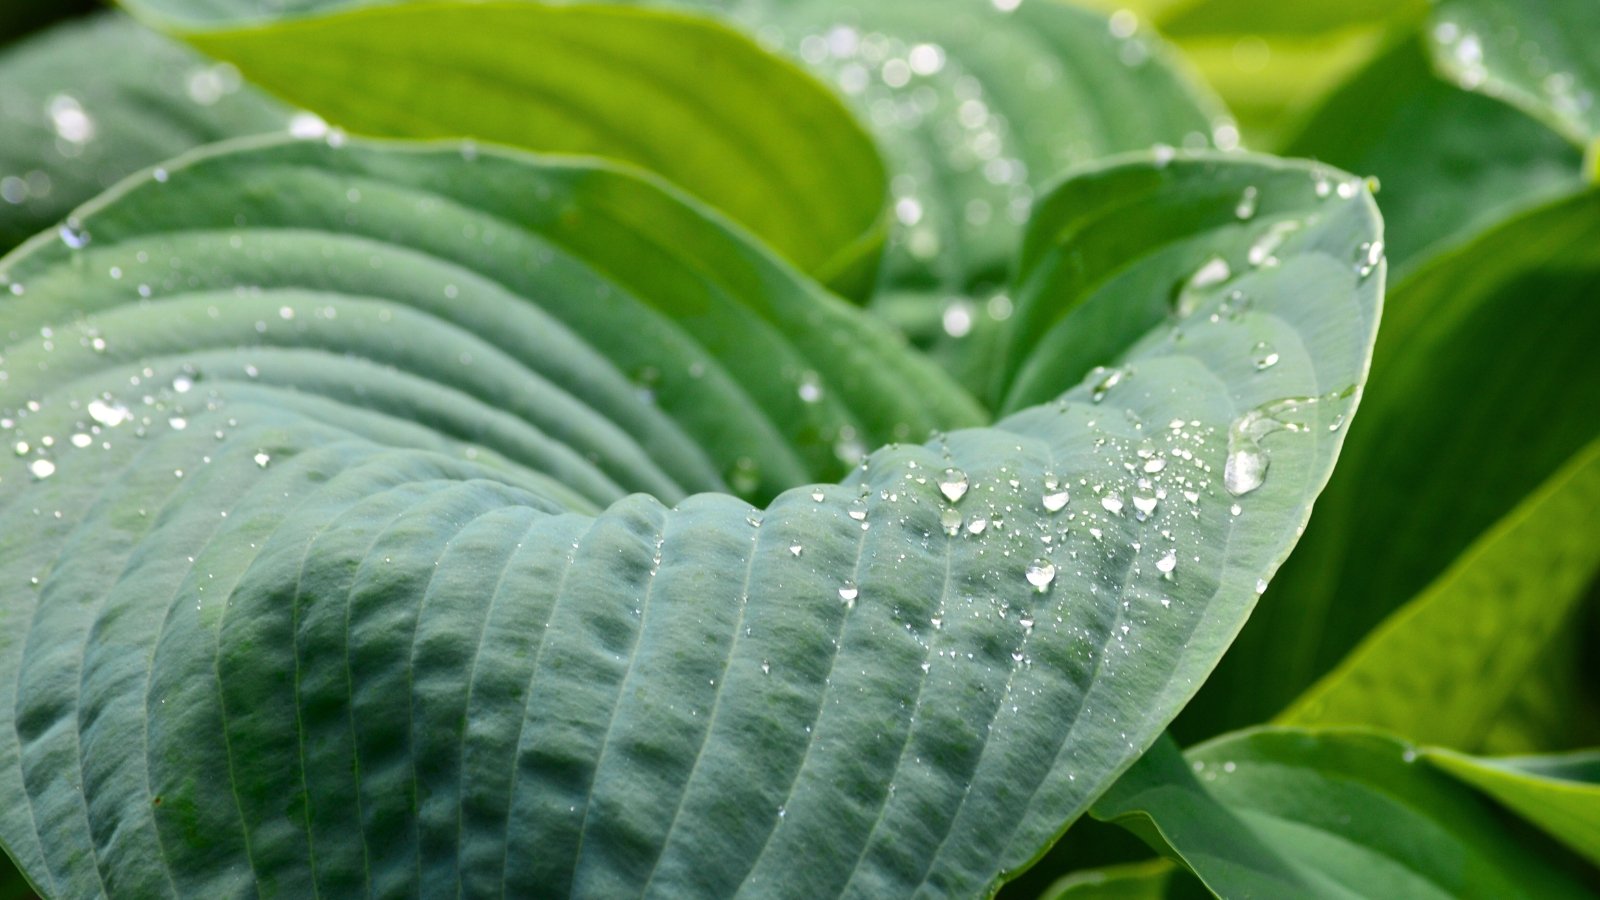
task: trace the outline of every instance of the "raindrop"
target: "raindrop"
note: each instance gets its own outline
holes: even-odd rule
[[[1114,495],[1108,495],[1101,499],[1101,506],[1107,511],[1114,514],[1121,514],[1124,505],[1120,498]]]
[[[1259,371],[1263,371],[1276,365],[1280,360],[1280,354],[1273,349],[1270,345],[1263,341],[1255,344],[1253,348],[1253,361],[1255,368]]]
[[[968,478],[965,472],[952,467],[945,469],[939,483],[939,488],[942,494],[952,503],[957,502],[967,493],[969,486]]]
[[[1046,510],[1053,513],[1058,512],[1064,508],[1069,502],[1069,494],[1065,489],[1046,493],[1043,498],[1043,505]]]
[[[1056,576],[1056,568],[1049,562],[1042,559],[1036,559],[1025,568],[1025,576],[1027,580],[1037,591],[1042,593],[1046,591]]]
[[[1157,569],[1164,574],[1170,574],[1175,570],[1177,563],[1177,557],[1174,550],[1169,549],[1156,563]]]
[[[97,399],[90,402],[87,407],[87,411],[91,418],[101,425],[108,427],[116,427],[122,424],[132,417],[132,413],[124,406],[109,404],[102,400]]]
[[[801,557],[803,550],[803,545],[796,543],[789,546],[789,551],[793,557]]]
[[[804,403],[813,404],[819,402],[823,395],[823,391],[818,373],[811,371],[807,371],[801,376],[797,391],[800,398]]]
[[[820,503],[824,501],[825,497],[824,491],[819,488],[813,490],[811,493],[811,497],[814,502]]]
[[[48,478],[55,473],[56,467],[54,463],[47,459],[40,458],[33,461],[29,464],[29,469],[34,478],[40,480]]]
[[[89,433],[80,432],[72,435],[70,439],[71,443],[76,447],[81,449],[86,448],[92,444],[93,438]]]
[[[174,391],[178,393],[188,393],[193,387],[194,382],[190,377],[183,375],[179,375],[173,379],[172,386]]]
[[[174,430],[183,430],[187,428],[188,423],[186,419],[178,416],[169,417],[168,424]]]
[[[1227,262],[1219,256],[1212,256],[1195,271],[1186,281],[1180,282],[1174,293],[1172,303],[1175,314],[1181,318],[1189,317],[1198,307],[1202,299],[1198,293],[1204,289],[1223,283],[1233,274]]]
[[[1264,579],[1258,579],[1255,586],[1256,593],[1259,595],[1264,594],[1268,586],[1268,582]]]
[[[954,338],[960,338],[966,336],[971,331],[973,324],[973,312],[971,304],[962,300],[957,300],[949,304],[943,312],[942,321],[943,328],[948,335]]]
[[[941,513],[941,524],[948,535],[953,536],[959,533],[962,523],[962,515],[955,507],[945,506]]]
[[[852,582],[847,582],[837,590],[839,597],[852,609],[859,594],[858,587]]]
[[[1157,497],[1146,497],[1135,495],[1132,499],[1135,507],[1139,514],[1141,520],[1146,516],[1154,513],[1158,505],[1159,501]]]
[[[259,467],[263,468],[267,467],[271,460],[270,455],[264,452],[258,452],[254,457],[254,461]]]
[[[1164,458],[1156,457],[1146,461],[1143,466],[1144,472],[1153,474],[1161,472],[1167,466],[1167,462]]]
[[[974,535],[982,534],[988,526],[988,519],[981,517],[975,517],[968,522],[967,528],[968,532]]]
[[[1235,215],[1242,220],[1249,220],[1255,215],[1258,204],[1258,189],[1253,186],[1248,186],[1244,190],[1235,208]]]
[[[88,246],[90,242],[90,236],[76,218],[69,218],[58,230],[58,234],[61,240],[69,249],[80,250]]]

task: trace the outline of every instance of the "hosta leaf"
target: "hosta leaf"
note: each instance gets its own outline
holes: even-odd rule
[[[1475,758],[1446,749],[1431,749],[1425,752],[1429,762],[1487,794],[1560,840],[1595,864],[1600,866],[1600,750],[1565,755],[1494,759]]]
[[[994,364],[993,346],[1012,302],[1004,291],[1034,201],[1068,168],[1097,158],[1158,145],[1210,147],[1215,127],[1225,142],[1234,131],[1220,103],[1179,65],[1169,47],[1152,33],[1056,2],[994,3],[984,0],[882,0],[870,4],[834,0],[750,0],[735,5],[735,18],[755,33],[775,41],[837,89],[882,147],[890,171],[893,208],[890,241],[876,306],[968,385],[981,386]]]
[[[35,233],[58,223],[69,211],[129,175],[196,146],[229,137],[285,130],[291,120],[290,110],[240,81],[237,71],[216,64],[118,14],[108,13],[60,25],[0,52],[0,249],[9,249]]]
[[[1160,315],[1099,353],[1123,373],[1114,386],[1101,374],[1000,422],[877,451],[841,484],[803,484],[839,473],[838,433],[868,445],[970,420],[968,401],[857,311],[801,281],[745,239],[666,189],[606,167],[456,149],[315,142],[205,154],[120,190],[0,265],[20,293],[2,306],[7,442],[26,444],[0,471],[0,570],[11,626],[1,631],[0,836],[45,890],[64,895],[406,894],[789,895],[981,894],[1030,861],[1144,749],[1198,685],[1254,603],[1257,583],[1285,556],[1332,464],[1375,329],[1382,276],[1364,277],[1347,261],[1380,227],[1369,199],[1317,201],[1310,168],[1252,158],[1136,159],[1081,172],[1066,190],[1096,198],[1099,229],[1140,247],[1171,192],[1197,214],[1193,239],[1226,254],[1255,238],[1225,209],[1209,216],[1196,185],[1250,181],[1313,219],[1281,253],[1280,280],[1250,281],[1254,304],[1222,316],[1222,291],[1195,296],[1197,329]],[[1115,308],[1140,310],[1147,285],[1137,278],[1119,290],[1059,299],[1086,328]],[[1125,261],[1166,294],[1198,247],[1183,244]],[[1222,474],[1241,453],[1271,468],[1253,489],[1231,497]],[[729,459],[766,506],[711,493]],[[1045,232],[1032,243],[1042,259],[1077,255],[1078,236]],[[1247,356],[1262,334],[1279,341],[1280,363],[1258,371]],[[1254,424],[1289,412],[1304,430],[1260,434]]]
[[[1169,896],[1169,885],[1175,873],[1174,865],[1164,860],[1153,860],[1145,862],[1118,865],[1072,873],[1058,880],[1041,896],[1039,900],[1161,900]]]
[[[1273,716],[1343,658],[1369,630],[1435,580],[1468,546],[1599,434],[1600,421],[1575,411],[1600,409],[1600,356],[1592,352],[1592,335],[1600,332],[1600,190],[1590,190],[1519,215],[1422,265],[1391,290],[1362,426],[1353,433],[1341,464],[1299,548],[1180,727],[1182,734],[1204,734]]]
[[[1426,0],[1307,0],[1292,4],[1242,0],[1076,0],[1084,6],[1145,16],[1199,69],[1237,115],[1245,140],[1256,149],[1277,149],[1294,133],[1297,120],[1310,106],[1379,53],[1393,36],[1411,28],[1427,14]]]
[[[882,242],[886,176],[870,139],[834,96],[798,69],[723,24],[680,12],[597,5],[561,5],[495,0],[483,3],[425,3],[359,8],[247,27],[191,32],[187,40],[213,56],[228,61],[261,86],[354,131],[397,137],[474,137],[540,151],[591,154],[630,162],[660,174],[733,217],[803,269],[856,294],[870,284]]]
[[[1170,846],[1213,892],[1224,897],[1360,898],[1367,897],[1464,898],[1544,898],[1588,895],[1561,867],[1518,842],[1473,792],[1427,766],[1408,744],[1374,732],[1261,729],[1228,736],[1181,753],[1171,741],[1160,741],[1094,808],[1096,817],[1117,820]]]
[[[1595,41],[1600,39],[1600,8],[1587,0],[1544,0],[1536,5],[1510,0],[1441,0],[1431,14],[1430,37],[1435,59],[1465,87],[1508,100],[1542,120],[1582,147],[1600,138],[1600,62],[1593,51]]]
[[[897,229],[884,277],[890,287],[981,297],[1003,288],[1033,202],[1067,168],[1097,158],[1158,144],[1210,146],[1213,121],[1224,115],[1216,101],[1175,69],[1170,49],[1154,35],[1112,30],[1103,17],[1056,2],[994,3],[983,0],[888,0],[870,4],[833,0],[748,0],[737,8],[737,17],[759,33],[774,37],[814,72],[835,86],[882,146],[892,173]]]
[[[1371,634],[1340,664],[1279,718],[1288,724],[1368,725],[1401,734],[1415,741],[1476,750],[1501,717],[1502,710],[1561,634],[1574,627],[1574,611],[1600,567],[1600,443],[1595,441],[1461,555],[1441,577]]]
[[[1581,154],[1561,137],[1512,106],[1457,87],[1435,72],[1419,37],[1399,41],[1334,92],[1286,144],[1286,155],[1319,159],[1347,170],[1381,177],[1389,259],[1399,271],[1427,257],[1428,249],[1476,234],[1516,211],[1543,203],[1581,187]]]

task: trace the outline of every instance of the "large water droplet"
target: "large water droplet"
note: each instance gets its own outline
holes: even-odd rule
[[[852,582],[846,582],[838,591],[839,597],[852,609],[859,595],[858,587]]]
[[[1053,564],[1044,559],[1036,559],[1025,568],[1025,579],[1038,591],[1042,593],[1047,590],[1055,578],[1056,570]]]
[[[58,228],[58,235],[63,243],[70,249],[79,250],[88,246],[91,240],[90,235],[76,219],[69,219]]]
[[[1175,570],[1177,563],[1177,557],[1175,551],[1170,549],[1156,562],[1156,568],[1164,574],[1170,574]]]
[[[969,482],[966,473],[953,467],[944,470],[939,482],[939,488],[942,494],[951,502],[957,502],[968,492]]]
[[[1043,505],[1046,510],[1053,513],[1058,512],[1064,508],[1068,503],[1070,498],[1068,492],[1064,490],[1057,490],[1045,493],[1043,497]]]
[[[47,459],[40,458],[32,461],[28,467],[34,478],[41,480],[48,478],[54,474],[56,470],[55,464],[51,461]]]

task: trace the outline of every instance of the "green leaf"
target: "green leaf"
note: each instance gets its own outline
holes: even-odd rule
[[[1293,725],[1367,725],[1401,734],[1415,741],[1471,750],[1480,748],[1507,704],[1560,635],[1574,627],[1574,613],[1600,566],[1600,441],[1593,442],[1462,554],[1439,579],[1365,638],[1351,654],[1279,718]]]
[[[1600,139],[1600,61],[1594,53],[1595,42],[1600,39],[1600,8],[1588,0],[1548,0],[1535,4],[1509,0],[1440,0],[1431,14],[1429,36],[1434,58],[1465,87],[1514,103],[1582,147]]]
[[[1363,897],[1486,898],[1588,896],[1565,872],[1516,840],[1474,793],[1418,761],[1418,753],[1406,743],[1373,732],[1261,729],[1230,735],[1180,754],[1172,741],[1161,741],[1095,805],[1094,815],[1146,831],[1175,851],[1212,891],[1223,897],[1359,898]]]
[[[1250,308],[1179,341],[1181,323],[1162,317],[1104,359],[1126,367],[1118,385],[1098,376],[1000,422],[877,451],[840,484],[806,484],[844,471],[833,451],[845,426],[866,446],[972,421],[971,403],[867,316],[801,280],[721,220],[663,186],[601,164],[335,140],[206,153],[125,186],[0,264],[20,294],[1,306],[8,442],[28,445],[0,466],[0,572],[14,626],[0,631],[0,837],[45,889],[63,895],[392,893],[718,896],[749,892],[982,894],[1030,862],[1151,742],[1203,679],[1255,602],[1255,584],[1286,556],[1336,455],[1348,397],[1301,404],[1308,431],[1269,434],[1247,450],[1271,456],[1264,482],[1236,499],[1223,486],[1231,431],[1292,399],[1362,382],[1382,277],[1363,278],[1347,260],[1380,226],[1370,200],[1315,201],[1310,168],[1244,157],[1125,161],[1082,172],[1065,190],[1101,197],[1099,226],[1134,247],[1165,204],[1158,184],[1196,204],[1196,185],[1251,179],[1319,213]],[[1130,291],[1061,299],[1086,321],[1143,301]],[[1172,252],[1129,261],[1164,289],[1191,260]],[[1280,339],[1281,363],[1258,372],[1245,358],[1260,332]],[[765,507],[715,493],[731,463]],[[1073,256],[1071,236],[1038,235],[1037,256]],[[1227,196],[1215,247],[1241,241]],[[1202,320],[1224,299],[1198,298]]]
[[[1145,862],[1108,866],[1098,869],[1072,873],[1058,880],[1041,896],[1039,900],[1162,900],[1168,896],[1168,885],[1174,874],[1174,865],[1164,860],[1151,860]]]
[[[660,174],[739,221],[803,270],[856,296],[867,292],[883,242],[886,176],[871,140],[834,96],[795,66],[765,51],[730,27],[682,12],[597,5],[569,6],[496,0],[483,3],[422,3],[361,8],[249,27],[190,32],[186,39],[207,53],[236,65],[251,81],[352,131],[393,137],[471,137],[539,151],[596,155],[631,163]]]
[[[1307,0],[1291,4],[1242,0],[1080,0],[1081,4],[1110,11],[1125,9],[1149,19],[1200,70],[1236,115],[1245,140],[1256,149],[1272,150],[1282,147],[1304,112],[1378,54],[1395,35],[1409,30],[1427,14],[1427,0]]]
[[[1380,177],[1390,263],[1401,272],[1439,246],[1475,235],[1516,211],[1545,203],[1558,195],[1578,190],[1582,183],[1580,154],[1558,135],[1511,106],[1458,88],[1435,73],[1420,38],[1401,39],[1338,89],[1312,114],[1285,148],[1286,155],[1318,159],[1351,171]]]
[[[1213,122],[1225,114],[1215,99],[1174,67],[1172,51],[1153,34],[1114,34],[1103,17],[1054,2],[998,4],[980,0],[889,0],[868,4],[838,0],[750,0],[737,8],[735,16],[752,30],[774,38],[824,80],[833,84],[882,146],[891,171],[897,224],[883,279],[890,288],[982,298],[1004,287],[1033,202],[1067,169],[1090,160],[1159,144],[1211,146]]]
[[[1427,761],[1487,794],[1555,837],[1594,863],[1600,866],[1600,750],[1565,755],[1493,759],[1475,758],[1449,750],[1436,748],[1425,751]]]
[[[1343,658],[1368,631],[1438,578],[1461,553],[1600,433],[1600,421],[1576,411],[1600,409],[1600,355],[1593,353],[1592,336],[1600,331],[1600,305],[1592,301],[1600,284],[1600,190],[1591,189],[1519,215],[1419,267],[1390,292],[1363,416],[1301,544],[1178,730],[1179,736],[1206,734],[1272,717]]]
[[[0,250],[9,249],[33,234],[58,223],[68,212],[129,175],[199,145],[235,136],[286,131],[291,111],[242,82],[234,69],[218,65],[118,14],[108,13],[60,25],[0,52]]]

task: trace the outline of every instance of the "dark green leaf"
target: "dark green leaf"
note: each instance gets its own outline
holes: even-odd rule
[[[1487,794],[1562,841],[1595,864],[1600,866],[1600,750],[1558,756],[1491,759],[1475,758],[1445,749],[1431,749],[1425,752],[1428,761]]]
[[[1390,292],[1364,413],[1301,544],[1197,702],[1186,713],[1178,734],[1203,734],[1270,718],[1341,660],[1371,628],[1434,581],[1467,547],[1598,435],[1600,420],[1581,411],[1600,409],[1600,354],[1594,353],[1593,338],[1600,330],[1600,190],[1593,189],[1519,215],[1419,267]]]
[[[1411,745],[1373,732],[1263,729],[1231,735],[1180,754],[1173,742],[1161,741],[1095,805],[1094,814],[1142,830],[1153,829],[1157,840],[1168,844],[1212,891],[1223,897],[1355,898],[1548,898],[1587,895],[1562,869],[1518,844],[1473,792],[1421,763]]]
[[[1479,750],[1516,692],[1562,634],[1575,626],[1574,615],[1600,565],[1600,440],[1587,447],[1461,555],[1441,577],[1374,631],[1337,667],[1295,703],[1279,720],[1292,725],[1367,725],[1402,734],[1411,740],[1469,750]]]
[[[1478,233],[1513,212],[1543,203],[1581,186],[1581,156],[1570,144],[1538,122],[1502,102],[1457,88],[1436,74],[1418,37],[1398,42],[1329,97],[1286,146],[1286,155],[1315,158],[1354,172],[1377,175],[1383,183],[1379,201],[1385,216],[1389,258],[1399,271],[1424,258],[1430,249]]]
[[[1277,280],[1252,280],[1253,306],[1224,318],[1220,291],[1195,297],[1197,327],[1158,315],[1120,346],[1097,345],[1121,379],[1099,375],[998,423],[881,449],[838,485],[840,440],[870,446],[972,421],[971,402],[858,311],[818,290],[683,195],[601,164],[335,140],[207,153],[124,187],[0,264],[19,294],[1,306],[8,443],[26,444],[0,468],[0,573],[15,626],[0,631],[0,836],[44,888],[65,896],[406,893],[478,895],[981,894],[1033,860],[1148,744],[1197,687],[1253,605],[1258,582],[1286,556],[1339,449],[1329,423],[1348,413],[1365,372],[1382,282],[1348,261],[1379,229],[1370,200],[1317,201],[1310,168],[1239,157],[1123,162],[1083,172],[1064,191],[1098,199],[1098,228],[1134,248],[1176,195],[1212,230],[1175,249],[1135,258],[1123,289],[1057,299],[1084,323],[1144,304],[1144,281],[1168,288],[1206,242],[1223,254],[1252,239],[1222,195],[1206,210],[1199,185],[1258,183],[1264,208],[1303,207],[1301,241],[1283,244]],[[1239,498],[1223,487],[1231,449],[1271,468]],[[1078,236],[1046,231],[1031,241],[1038,260],[1075,257]],[[1261,334],[1279,341],[1280,362],[1259,372],[1248,355]],[[745,478],[765,508],[703,491]],[[1256,424],[1291,412],[1300,432],[1257,433]]]

